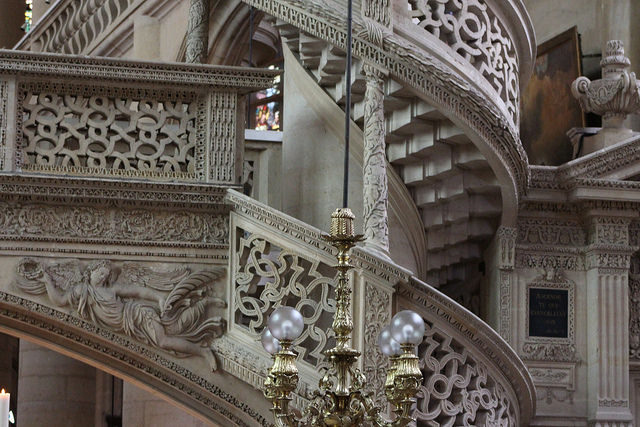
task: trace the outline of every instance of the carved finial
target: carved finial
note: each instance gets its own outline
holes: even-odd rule
[[[603,69],[603,73],[609,67],[613,65],[617,68],[621,68],[625,69],[630,66],[630,60],[624,54],[624,45],[622,41],[618,40],[611,40],[607,42],[605,50],[605,55],[601,61],[600,64]]]
[[[630,136],[631,131],[622,125],[628,114],[640,114],[640,89],[634,73],[628,71],[631,62],[624,54],[623,42],[616,40],[607,41],[604,57],[601,62],[603,79],[592,81],[585,77],[580,77],[573,82],[572,87],[573,96],[579,101],[583,110],[603,116],[603,130],[594,137],[594,143],[592,148],[584,151],[584,154],[612,145]]]
[[[355,236],[354,225],[355,216],[349,208],[338,208],[331,214],[330,237],[340,239],[344,238],[352,238]]]

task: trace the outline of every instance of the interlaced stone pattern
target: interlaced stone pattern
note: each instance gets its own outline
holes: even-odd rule
[[[519,123],[519,76],[518,62],[515,49],[509,36],[484,0],[409,0],[408,6],[413,23],[423,28],[449,46],[477,69],[497,91],[515,123]]]
[[[262,332],[270,315],[277,307],[286,305],[295,308],[303,314],[305,327],[303,333],[297,341],[296,351],[300,353],[302,359],[315,367],[325,359],[321,352],[332,347],[329,334],[333,313],[337,310],[334,294],[335,271],[331,266],[311,257],[306,257],[295,251],[281,247],[268,241],[260,234],[237,230],[235,236],[242,236],[236,250],[239,264],[236,268],[234,296],[235,302],[235,323],[245,327],[256,337]]]
[[[163,174],[167,176],[185,179],[195,179],[196,116],[197,106],[193,94],[183,94],[167,93],[158,101],[159,92],[140,89],[125,89],[49,84],[22,84],[22,95],[24,112],[23,131],[26,148],[23,169],[76,172],[91,170],[103,174]]]

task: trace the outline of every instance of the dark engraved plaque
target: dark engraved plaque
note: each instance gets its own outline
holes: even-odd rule
[[[529,336],[538,337],[568,338],[568,290],[559,289],[537,288],[529,288]]]

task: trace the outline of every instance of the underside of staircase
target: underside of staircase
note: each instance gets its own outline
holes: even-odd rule
[[[479,279],[482,273],[483,253],[497,228],[502,210],[501,194],[497,179],[488,162],[462,130],[411,90],[388,77],[384,86],[384,100],[387,159],[403,180],[421,214],[427,241],[427,281],[473,311],[478,311]],[[291,25],[281,21],[274,21],[284,42],[317,82],[336,103],[344,108],[346,91],[345,78],[346,56],[342,50],[324,41],[308,35]],[[362,129],[364,120],[364,95],[366,83],[362,70],[362,62],[355,58],[352,71],[352,118]]]

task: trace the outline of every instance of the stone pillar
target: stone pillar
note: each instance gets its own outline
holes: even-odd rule
[[[92,367],[58,353],[36,345],[21,339],[20,349],[18,395],[17,424],[22,427],[37,426],[57,427],[80,426],[94,426],[95,415],[96,383],[96,370]]]
[[[516,314],[513,303],[515,280],[514,268],[515,262],[515,247],[517,235],[517,228],[500,226],[497,230],[493,240],[488,250],[489,255],[487,264],[491,286],[489,286],[488,317],[489,322],[509,344],[514,345],[515,339],[515,330],[512,319]]]
[[[366,79],[364,119],[364,147],[363,170],[363,207],[365,244],[388,256],[389,251],[388,212],[387,214],[388,196],[385,143],[385,124],[383,104],[383,74],[381,70],[369,65],[364,65],[363,69]]]
[[[186,45],[186,54],[185,61],[188,63],[202,63],[207,62],[208,48],[209,12],[209,0],[191,0],[189,11]]]
[[[587,218],[590,226],[589,235],[589,244],[586,248],[587,288],[587,352],[589,425],[597,427],[612,426],[619,427],[632,425],[632,417],[629,404],[629,329],[628,274],[632,249],[629,245],[628,227],[631,220],[624,218],[591,216]]]

